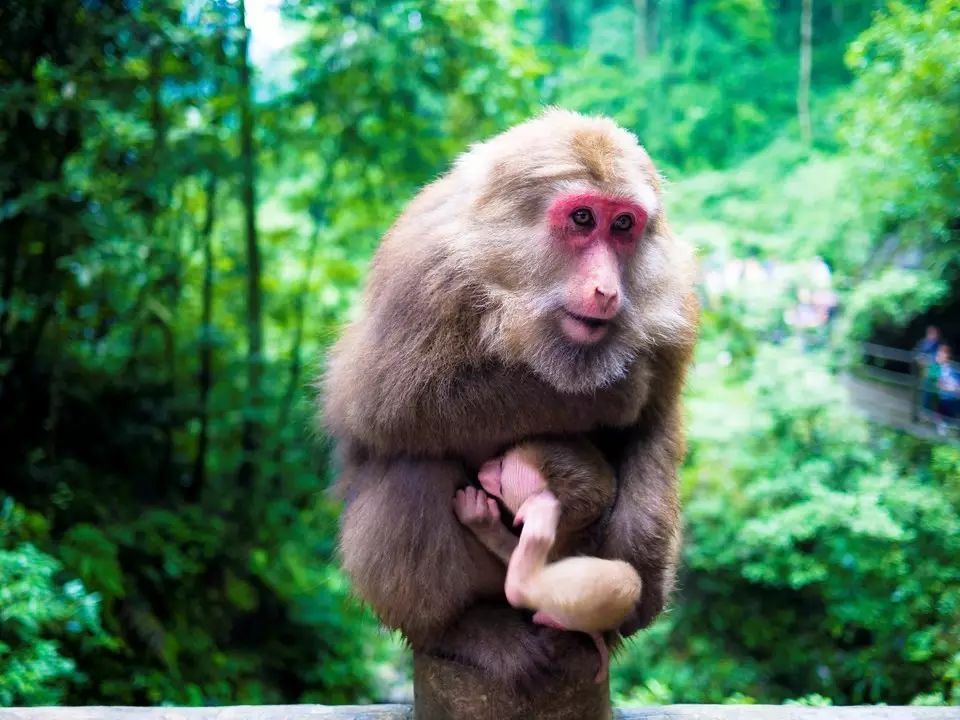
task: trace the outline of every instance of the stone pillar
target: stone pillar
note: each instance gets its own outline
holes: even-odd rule
[[[458,663],[414,652],[414,720],[610,720],[612,714],[608,682],[597,683],[590,679],[574,681],[563,678],[552,680],[531,697],[519,697],[509,689],[483,679],[472,669]]]

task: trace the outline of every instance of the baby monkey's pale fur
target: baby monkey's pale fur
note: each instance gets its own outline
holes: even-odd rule
[[[525,443],[486,463],[480,468],[479,479],[484,491],[469,487],[458,491],[454,503],[456,515],[493,554],[508,566],[505,584],[505,596],[512,606],[535,610],[534,622],[558,629],[585,632],[591,636],[600,654],[600,664],[596,677],[598,683],[607,677],[609,652],[602,633],[619,627],[638,602],[642,585],[637,571],[625,561],[578,556],[548,562],[555,543],[562,510],[561,503],[543,478],[544,450],[535,443]],[[501,522],[499,507],[494,498],[499,498],[523,528],[519,540]]]

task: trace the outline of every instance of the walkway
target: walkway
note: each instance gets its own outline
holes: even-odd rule
[[[867,362],[844,375],[843,380],[852,405],[874,422],[898,429],[923,439],[960,442],[960,422],[956,419],[949,420],[936,415],[919,407],[919,397],[913,363],[914,354],[908,351],[865,343],[863,350]]]

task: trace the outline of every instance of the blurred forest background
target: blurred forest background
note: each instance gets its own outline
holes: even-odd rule
[[[865,340],[909,350],[932,322],[960,343],[960,2],[956,0],[514,0],[288,0],[5,0],[0,15],[0,704],[366,702],[404,695],[403,649],[351,597],[333,556],[337,508],[322,492],[330,477],[327,452],[313,432],[311,379],[352,303],[378,237],[404,202],[467,145],[553,104],[612,116],[637,134],[666,175],[673,226],[700,245],[705,310],[701,345],[688,392],[690,451],[682,476],[687,532],[681,585],[672,611],[628,646],[612,671],[618,702],[960,703],[960,452],[954,435],[890,430],[864,416],[849,392]]]

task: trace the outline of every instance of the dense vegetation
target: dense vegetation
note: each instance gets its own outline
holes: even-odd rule
[[[252,0],[14,0],[0,7],[0,421],[4,465],[0,501],[0,704],[334,702],[380,700],[397,681],[398,650],[350,596],[332,551],[337,508],[322,492],[329,478],[326,446],[313,435],[310,384],[323,351],[350,307],[375,241],[399,206],[465,146],[552,103],[611,115],[638,134],[668,176],[673,225],[697,241],[706,264],[742,257],[787,264],[823,256],[841,293],[840,316],[817,341],[784,333],[783,312],[796,301],[796,284],[778,290],[741,284],[709,299],[689,395],[690,453],[683,475],[688,535],[681,589],[673,611],[627,649],[614,669],[614,687],[622,701],[960,702],[960,449],[869,426],[849,408],[837,374],[859,338],[906,335],[927,317],[947,318],[956,309],[960,222],[960,4],[955,0],[882,4],[874,0],[586,0],[513,3],[490,0],[291,0],[283,6],[288,41],[267,62],[252,63],[247,28]]]

